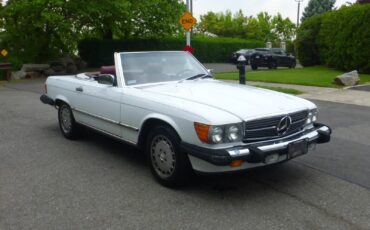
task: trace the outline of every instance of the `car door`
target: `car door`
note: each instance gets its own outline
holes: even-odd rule
[[[282,55],[282,66],[289,66],[291,65],[290,61],[291,63],[291,58],[289,56],[285,51],[281,51]]]
[[[117,87],[110,85],[100,83],[97,81],[80,81],[84,84],[77,85],[75,89],[77,93],[75,102],[76,100],[74,111],[77,121],[83,124],[115,136],[120,137],[122,136],[120,125],[120,111],[121,103],[122,88]]]
[[[284,64],[284,58],[282,54],[282,51],[278,49],[274,49],[276,50],[273,50],[273,55],[276,61],[277,66],[283,66]]]

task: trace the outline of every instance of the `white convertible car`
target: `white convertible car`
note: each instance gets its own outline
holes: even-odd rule
[[[77,139],[86,127],[96,130],[135,146],[145,151],[154,176],[163,185],[170,186],[181,185],[187,178],[191,170],[204,173],[221,173],[242,170],[274,164],[305,154],[317,144],[330,141],[331,129],[327,126],[316,123],[317,107],[309,101],[293,96],[258,88],[215,80],[207,69],[188,52],[178,51],[165,51],[161,52],[127,52],[114,54],[115,66],[101,68],[100,72],[86,73],[70,76],[53,76],[48,78],[45,86],[46,92],[40,98],[43,103],[51,105],[58,109],[59,126],[62,133],[66,138]]]

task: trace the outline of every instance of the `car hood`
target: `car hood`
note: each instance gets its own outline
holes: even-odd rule
[[[288,113],[296,111],[315,108],[316,106],[312,103],[306,100],[293,96],[269,90],[248,86],[231,83],[210,79],[198,79],[200,80],[185,81],[180,83],[152,85],[137,87],[147,92],[167,97],[176,98],[202,104],[213,107],[238,117],[243,120],[248,120],[265,116],[269,116]]]

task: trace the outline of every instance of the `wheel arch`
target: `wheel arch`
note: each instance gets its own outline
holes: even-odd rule
[[[57,95],[55,98],[55,105],[58,106],[62,103],[64,103],[70,105],[69,101],[66,97],[61,95]]]
[[[150,129],[158,125],[165,125],[173,129],[177,135],[180,140],[181,140],[181,138],[178,125],[170,118],[169,117],[157,114],[158,115],[153,115],[143,120],[139,133],[138,138],[137,147],[142,150],[146,149],[145,148],[145,143]]]

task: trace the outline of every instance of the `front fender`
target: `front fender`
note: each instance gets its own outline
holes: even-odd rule
[[[71,105],[69,100],[64,96],[60,94],[57,94],[54,101],[56,102],[56,105],[58,100],[61,101],[65,102],[66,103],[70,106],[72,107],[72,105]]]
[[[140,127],[144,126],[145,122],[151,119],[156,119],[164,122],[169,124],[178,134],[180,137],[181,139],[181,132],[179,127],[175,121],[170,117],[169,116],[157,113],[151,113],[144,117],[142,121],[141,122]],[[141,133],[142,129],[142,128],[140,130]]]

